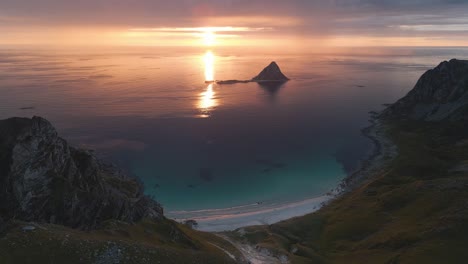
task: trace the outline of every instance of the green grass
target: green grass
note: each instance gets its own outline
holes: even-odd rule
[[[392,122],[387,121],[388,134],[399,148],[399,155],[380,173],[355,190],[335,200],[318,212],[272,225],[247,228],[244,237],[231,232],[231,236],[267,248],[273,248],[288,255],[292,263],[465,263],[468,256],[468,250],[464,250],[468,242],[468,172],[451,172],[455,166],[468,163],[468,144],[456,144],[468,138],[468,130],[463,123],[437,123]]]
[[[20,222],[11,222],[6,233],[2,234],[0,241],[0,263],[39,263],[113,263],[112,259],[118,259],[120,263],[235,263],[235,261],[228,257],[219,247],[224,249],[236,256],[240,255],[231,245],[224,241],[217,246],[212,245],[221,238],[211,234],[194,231],[169,220],[164,220],[157,222],[146,220],[134,225],[115,221],[107,222],[105,226],[101,229],[89,232],[77,230],[55,225],[43,225],[31,232],[23,232],[21,228],[28,224]]]

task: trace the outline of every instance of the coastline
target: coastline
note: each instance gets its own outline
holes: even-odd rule
[[[321,208],[327,202],[336,196],[331,194],[324,195],[294,202],[263,204],[253,204],[221,209],[212,209],[193,211],[175,211],[166,213],[166,216],[179,222],[183,222],[187,220],[195,220],[198,224],[197,230],[209,232],[216,232],[229,231],[248,226],[263,225],[267,225],[275,223],[295,217],[304,215],[315,211]]]
[[[167,213],[168,217],[177,221],[182,222],[186,220],[193,220],[197,221],[198,225],[197,229],[201,231],[212,232],[232,231],[246,226],[263,225],[273,224],[278,222],[312,213],[320,209],[334,199],[350,191],[359,186],[365,181],[383,169],[387,163],[395,157],[398,153],[397,148],[386,135],[386,128],[383,120],[379,119],[375,113],[370,120],[371,125],[362,130],[362,134],[374,142],[374,147],[370,155],[362,160],[358,169],[350,174],[334,189],[328,193],[323,195],[293,202],[262,204],[253,204],[229,208],[192,211],[176,211]]]
[[[389,161],[396,157],[398,153],[398,148],[389,138],[386,133],[386,125],[384,120],[380,119],[378,114],[373,112],[370,120],[371,126],[362,129],[362,134],[373,142],[374,148],[369,156],[361,161],[359,168],[344,179],[338,188],[339,188],[339,195],[346,193],[360,186],[364,182],[372,177],[386,167]]]

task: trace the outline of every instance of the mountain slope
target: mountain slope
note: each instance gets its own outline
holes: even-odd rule
[[[31,119],[23,118],[13,118],[0,121],[0,184],[2,188],[0,192],[0,216],[6,219],[14,218],[29,221],[51,222],[73,227],[88,228],[93,228],[97,226],[103,221],[112,219],[130,222],[138,221],[144,218],[160,219],[163,214],[163,209],[158,203],[143,195],[143,187],[137,180],[130,178],[115,168],[101,162],[91,152],[74,148],[68,145],[66,141],[58,136],[56,131],[48,121],[38,116]]]
[[[249,227],[229,234],[232,238],[251,243],[278,256],[286,256],[293,263],[464,263],[468,257],[468,253],[465,248],[468,242],[468,124],[460,114],[464,107],[453,107],[451,111],[440,113],[446,104],[460,105],[466,101],[466,62],[453,60],[441,64],[434,70],[427,72],[407,96],[388,108],[379,118],[379,122],[385,124],[381,128],[398,148],[398,156],[358,187],[343,195],[315,213],[268,226]],[[431,105],[431,111],[420,111],[423,106]]]
[[[414,88],[404,97],[388,108],[382,115],[389,117],[393,116],[401,118],[406,117],[417,120],[434,121],[440,121],[449,118],[452,120],[467,120],[466,115],[468,112],[468,61],[452,59],[441,63],[435,68],[426,72],[419,80]]]

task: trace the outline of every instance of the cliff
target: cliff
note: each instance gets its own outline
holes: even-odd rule
[[[159,204],[143,194],[143,187],[137,180],[127,176],[117,169],[100,161],[90,152],[69,146],[65,140],[59,137],[53,126],[45,119],[38,117],[30,118],[11,118],[0,122],[0,218],[53,223],[78,228],[91,229],[110,219],[128,222],[136,222],[143,218],[158,219],[163,218],[163,209]]]
[[[385,117],[408,118],[416,120],[435,121],[440,121],[445,119],[456,120],[467,120],[468,106],[468,61],[452,59],[441,63],[435,68],[428,71],[422,75],[413,89],[404,97],[386,109],[381,116]]]

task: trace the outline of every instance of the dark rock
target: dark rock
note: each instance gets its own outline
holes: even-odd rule
[[[223,80],[219,81],[216,81],[216,83],[221,85],[225,84],[229,84],[244,83],[248,83],[253,81],[250,80]]]
[[[163,209],[158,203],[143,194],[143,186],[139,181],[126,175],[114,167],[106,164],[95,157],[92,152],[71,147],[64,139],[60,138],[52,125],[45,119],[38,117],[30,118],[12,118],[0,121],[0,216],[7,220],[13,218],[28,221],[48,222],[52,221],[57,224],[87,229],[96,227],[104,221],[112,219],[130,222],[134,222],[144,218],[159,219],[163,218]]]
[[[455,120],[460,120],[467,119],[468,107],[468,61],[458,60],[454,59],[452,60],[443,62],[435,68],[424,73],[415,86],[407,95],[395,103],[391,105],[382,113],[381,117],[399,118],[403,118],[407,117],[411,119],[430,121],[438,121],[446,119]]]
[[[256,77],[252,78],[253,81],[260,82],[266,81],[267,82],[275,81],[276,82],[285,82],[289,80],[281,71],[279,67],[276,63],[277,62],[271,62],[270,65],[263,69]]]
[[[182,223],[192,229],[196,229],[198,226],[198,224],[196,220],[188,219],[190,220],[186,220]]]
[[[275,62],[271,62],[270,65],[265,68],[255,77],[250,80],[238,80],[234,79],[228,80],[205,81],[206,84],[210,84],[215,83],[219,85],[227,85],[241,83],[245,83],[256,82],[264,88],[266,88],[272,92],[276,92],[285,82],[289,80],[281,71],[279,67]]]

